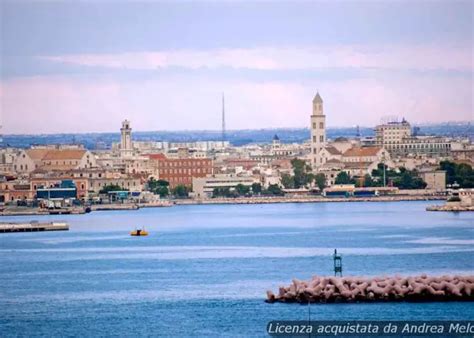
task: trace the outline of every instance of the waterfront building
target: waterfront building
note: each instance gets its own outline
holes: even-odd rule
[[[22,179],[18,179],[16,180],[4,180],[0,181],[0,203],[24,200],[22,201],[34,199],[35,193],[31,188],[29,181]]]
[[[213,161],[208,158],[203,159],[201,158],[169,158],[163,154],[150,154],[148,156],[150,160],[150,164],[158,173],[158,178],[169,182],[171,189],[178,185],[191,186],[194,178],[200,177],[204,177],[213,173]]]
[[[200,177],[195,177],[192,181],[193,193],[196,198],[208,198],[212,197],[214,189],[219,188],[228,188],[232,191],[239,184],[250,187],[254,183],[260,183],[252,177],[243,177],[232,175],[212,175],[214,176]]]
[[[133,175],[121,174],[123,175],[112,177],[88,178],[89,194],[92,193],[98,194],[101,190],[107,186],[111,185],[115,185],[121,187],[124,191],[137,192],[143,191],[146,181],[141,175]]]
[[[36,198],[40,200],[54,200],[77,199],[77,190],[75,185],[72,180],[63,180],[58,184],[56,184],[52,187],[48,186],[43,186],[36,189]]]
[[[416,136],[412,135],[410,124],[404,119],[400,122],[396,121],[389,122],[376,126],[375,130],[376,136],[376,145],[385,147],[392,157],[422,156],[435,157],[449,157],[451,150],[451,145],[447,138],[435,136]]]
[[[324,147],[326,143],[326,120],[323,109],[323,101],[318,92],[313,100],[313,109],[311,117],[311,123],[310,127],[311,133],[311,163],[313,170],[319,169],[324,163],[321,156],[321,152]]]
[[[32,191],[36,194],[39,188],[51,188],[60,185],[64,180],[72,181],[75,187],[76,191],[76,197],[80,199],[87,197],[89,188],[89,183],[87,177],[74,177],[72,172],[68,173],[62,172],[48,172],[41,170],[36,170],[30,174],[30,186]]]

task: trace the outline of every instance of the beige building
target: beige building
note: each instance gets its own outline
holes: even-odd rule
[[[326,120],[323,109],[323,102],[321,97],[318,92],[313,100],[313,111],[311,117],[311,123],[310,127],[311,133],[311,163],[313,170],[317,170],[324,164],[323,160],[321,156],[321,152],[326,144]]]
[[[93,168],[97,166],[95,156],[87,150],[77,146],[72,147],[64,146],[56,146],[54,147],[47,146],[43,147],[37,147],[21,151],[17,156],[13,165],[14,172],[27,174],[37,169],[50,171],[61,170],[71,170],[78,169]]]
[[[382,146],[394,157],[420,156],[435,157],[446,157],[450,155],[451,149],[451,145],[446,138],[435,136],[412,136],[411,131],[411,126],[407,121],[403,119],[402,122],[391,122],[376,126],[375,130],[376,134],[376,143],[378,146]]]
[[[383,147],[376,146],[374,147],[354,147],[349,149],[342,154],[342,162],[371,162],[369,163],[375,162],[379,163],[384,162],[390,159],[390,155],[388,153]]]
[[[427,183],[426,189],[431,189],[439,191],[444,191],[446,188],[446,171],[440,170],[432,170],[428,171],[422,171],[419,173],[421,178]]]
[[[117,185],[126,190],[134,192],[142,191],[144,187],[141,177],[137,175],[122,175],[124,176],[116,177],[89,178],[88,180],[89,188],[89,192],[99,193],[103,188],[109,185]]]
[[[376,136],[376,144],[385,146],[389,146],[402,143],[405,138],[411,137],[411,126],[407,121],[403,119],[402,122],[390,122],[380,125],[376,126],[375,130]]]

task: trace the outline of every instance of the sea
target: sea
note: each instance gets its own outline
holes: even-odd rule
[[[474,274],[474,213],[429,212],[424,209],[435,202],[416,201],[412,202],[369,202],[239,205],[186,205],[125,211],[99,211],[81,215],[31,216],[2,217],[0,221],[67,221],[70,226],[70,231],[0,234],[0,337],[117,336],[213,337],[218,336],[241,337],[266,337],[267,322],[290,320],[474,320],[473,302],[418,303],[312,304],[269,304],[265,302],[267,289],[277,292],[279,286],[291,284],[291,280],[333,275],[333,253],[335,248],[342,255],[343,275],[348,276]],[[146,237],[130,237],[130,230],[144,227],[150,234]]]

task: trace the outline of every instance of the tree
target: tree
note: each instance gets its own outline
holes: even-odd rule
[[[326,176],[324,174],[320,173],[315,176],[315,180],[316,184],[320,190],[321,192],[326,186]]]
[[[98,192],[104,194],[105,194],[112,191],[128,191],[128,189],[126,189],[116,184],[108,184],[110,185],[106,185]]]
[[[281,182],[284,187],[288,189],[292,189],[295,188],[295,184],[294,177],[287,174],[283,174],[281,178]]]
[[[155,189],[154,193],[160,195],[160,197],[165,197],[169,195],[169,190],[168,186],[159,186]]]
[[[159,186],[169,186],[169,182],[165,180],[161,179],[160,179],[156,181]]]
[[[235,188],[236,193],[239,195],[245,195],[249,193],[250,191],[250,187],[244,185],[239,183]]]
[[[311,167],[307,165],[305,161],[296,158],[291,161],[294,175],[293,176],[293,187],[296,188],[306,187],[307,185],[311,184],[315,177],[311,172]]]
[[[373,187],[377,186],[377,183],[373,180],[371,175],[367,174],[366,174],[363,179],[363,186],[366,187]]]
[[[262,191],[262,187],[260,183],[253,183],[251,187],[252,193],[255,194],[260,194]]]
[[[337,176],[335,180],[335,184],[349,184],[351,183],[351,179],[348,173],[344,171],[341,171]]]
[[[474,172],[473,168],[469,165],[464,163],[458,164],[448,161],[440,161],[440,169],[446,171],[446,178],[447,184],[454,184],[454,182],[457,182],[461,188],[474,188]]]
[[[177,185],[172,191],[173,195],[178,198],[184,198],[188,197],[189,190],[186,186],[182,185]]]
[[[270,195],[284,195],[284,194],[279,185],[275,184],[270,184],[267,190],[265,191]]]
[[[427,184],[419,177],[418,176],[416,171],[412,171],[406,170],[397,177],[396,176],[393,180],[394,186],[395,186],[401,189],[423,189],[425,188]]]
[[[161,180],[155,180],[154,178],[150,178],[147,185],[148,185],[148,190],[156,194],[160,195],[160,197],[165,197],[169,195],[169,182],[165,180],[159,179]]]

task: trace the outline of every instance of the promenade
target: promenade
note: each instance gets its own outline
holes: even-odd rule
[[[325,203],[358,202],[383,202],[406,201],[426,201],[430,200],[437,201],[441,201],[445,200],[445,196],[433,195],[393,195],[391,196],[363,197],[333,197],[311,196],[279,196],[224,198],[194,199],[184,199],[164,200],[159,202],[149,203],[128,203],[106,204],[93,205],[89,207],[91,212],[98,211],[105,211],[136,210],[143,208],[170,207],[174,205],[207,205],[230,204],[263,204],[286,203]],[[53,210],[38,208],[14,207],[8,207],[0,211],[0,216],[19,216],[38,215],[61,214],[82,214],[86,213],[85,208],[81,207],[68,208],[57,210]]]

